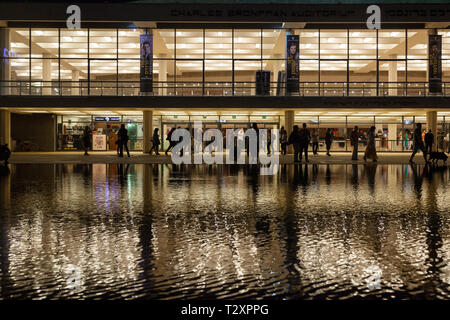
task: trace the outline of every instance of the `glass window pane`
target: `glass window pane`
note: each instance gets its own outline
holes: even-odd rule
[[[232,31],[228,29],[218,29],[216,30],[205,30],[205,57],[215,59],[232,59]]]
[[[30,56],[29,41],[29,29],[25,28],[11,28],[9,33],[10,39],[10,45],[9,50],[15,53],[17,57],[22,58],[27,58]]]
[[[234,59],[261,59],[261,29],[236,29],[234,33]]]
[[[284,58],[285,36],[285,31],[278,29],[264,29],[263,32],[263,40],[262,38],[263,46],[262,44],[263,50],[263,59],[279,59]],[[255,46],[255,51],[259,48],[257,43]]]
[[[349,35],[350,35],[349,40],[349,51],[350,59],[376,59],[376,42],[377,44],[376,35],[376,31],[360,30],[350,30]]]
[[[203,29],[197,29],[193,30],[191,29],[176,29],[176,59],[182,59],[203,58]]]
[[[140,55],[140,35],[144,33],[144,30],[140,29],[120,29],[119,32],[119,47],[118,52],[119,58],[134,59],[139,59]],[[155,47],[155,41],[152,46]]]
[[[32,55],[39,55],[48,57],[52,58],[53,57],[58,57],[58,29],[32,29],[31,33],[32,39],[31,37],[32,47]]]
[[[408,59],[428,59],[428,49],[427,51],[428,43],[428,30],[408,30],[408,48],[407,55]]]
[[[60,53],[62,58],[87,58],[88,54],[88,33],[86,29],[76,30],[60,29]]]
[[[297,31],[296,29],[296,34],[299,34],[300,38],[300,59],[318,59],[318,51],[319,45],[318,41],[319,37],[319,33],[318,30],[302,30]]]
[[[90,58],[113,59],[117,58],[117,34],[116,30],[111,30],[107,29],[103,30],[99,29],[90,29],[89,32],[89,54]]]
[[[347,59],[347,30],[320,30],[320,59]]]
[[[406,50],[405,42],[406,44],[405,38],[406,34],[405,30],[397,29],[392,30],[378,31],[378,55],[380,59],[405,59],[405,48]],[[412,31],[410,37],[415,35]]]

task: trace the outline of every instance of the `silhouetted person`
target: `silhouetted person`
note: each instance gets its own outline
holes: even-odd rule
[[[124,146],[127,153],[127,156],[130,157],[130,155],[128,147],[128,139],[129,141],[128,133],[127,129],[126,129],[124,124],[121,124],[121,126],[118,132],[119,144],[119,157],[123,157],[123,152]]]
[[[330,152],[332,141],[332,137],[331,130],[329,127],[326,132],[325,141],[327,153],[328,156],[331,156]]]
[[[433,134],[431,129],[429,129],[429,130],[425,135],[425,150],[427,154],[430,154],[432,152],[432,148],[434,143],[434,134]]]
[[[311,139],[310,133],[307,127],[306,123],[303,123],[302,128],[299,133],[300,135],[301,142],[300,145],[300,162],[302,159],[302,154],[304,151],[305,157],[305,161],[308,162],[308,151],[309,143]]]
[[[176,144],[177,143],[171,140],[173,132],[177,129],[174,126],[169,132],[167,136],[166,140],[169,141],[169,146],[165,152],[165,155],[168,155],[168,153]]]
[[[413,163],[413,159],[416,153],[420,150],[422,151],[425,161],[426,162],[427,162],[426,153],[424,143],[422,137],[422,127],[421,123],[417,123],[416,128],[413,133],[413,152],[410,158],[409,162]]]
[[[160,143],[159,134],[159,128],[155,128],[154,131],[152,138],[152,146],[149,152],[151,155],[152,153],[152,151],[155,150],[155,155],[159,155],[159,147]]]
[[[289,137],[288,142],[288,144],[292,144],[294,149],[294,162],[300,162],[299,158],[299,154],[301,151],[301,139],[299,129],[297,125],[293,125],[293,130]]]
[[[364,156],[364,161],[366,161],[368,159],[372,159],[375,163],[378,159],[376,152],[375,139],[375,126],[372,126],[369,130],[368,137],[368,141]]]
[[[287,132],[284,127],[283,125],[280,130],[280,135],[281,153],[284,155],[286,155],[287,151]]]
[[[252,130],[255,132],[256,136],[256,155],[252,153],[251,152],[252,148],[250,148],[250,144],[249,141],[251,140],[246,140],[248,141],[247,146],[247,153],[249,157],[254,158],[256,157],[256,161],[258,161],[259,149],[259,130],[256,123],[253,123],[251,128],[248,130]],[[250,162],[250,159],[249,160]]]
[[[85,152],[84,155],[86,156],[90,155],[88,153],[88,151],[91,147],[91,131],[89,127],[90,126],[85,126],[83,134],[83,144]]]
[[[350,139],[351,144],[353,147],[352,160],[358,160],[358,150],[359,134],[359,130],[358,126],[355,126],[353,131],[351,132]]]
[[[314,129],[312,133],[312,151],[314,155],[316,155],[318,154],[319,142],[319,135],[317,129]]]

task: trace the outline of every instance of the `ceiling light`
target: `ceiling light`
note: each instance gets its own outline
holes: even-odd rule
[[[69,42],[73,41],[72,37],[63,37],[63,40],[67,42]]]
[[[223,32],[220,32],[218,33],[221,38],[223,36]]]
[[[39,30],[34,32],[36,33],[35,34],[39,36],[43,36],[44,34],[44,32]]]

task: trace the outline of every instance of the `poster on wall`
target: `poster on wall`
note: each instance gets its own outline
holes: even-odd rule
[[[287,35],[286,38],[286,91],[288,94],[292,92],[299,92],[299,35]]]
[[[152,82],[153,76],[153,35],[149,34],[141,34],[140,37],[140,92],[153,92],[152,88],[153,86]]]
[[[442,93],[442,59],[441,55],[442,49],[442,35],[429,35],[429,93]]]
[[[92,149],[94,151],[106,151],[106,135],[97,135],[99,134],[91,136],[93,140]]]

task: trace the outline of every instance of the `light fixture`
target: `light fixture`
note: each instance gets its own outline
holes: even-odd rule
[[[221,38],[223,36],[223,32],[219,31],[219,33],[218,33]]]

